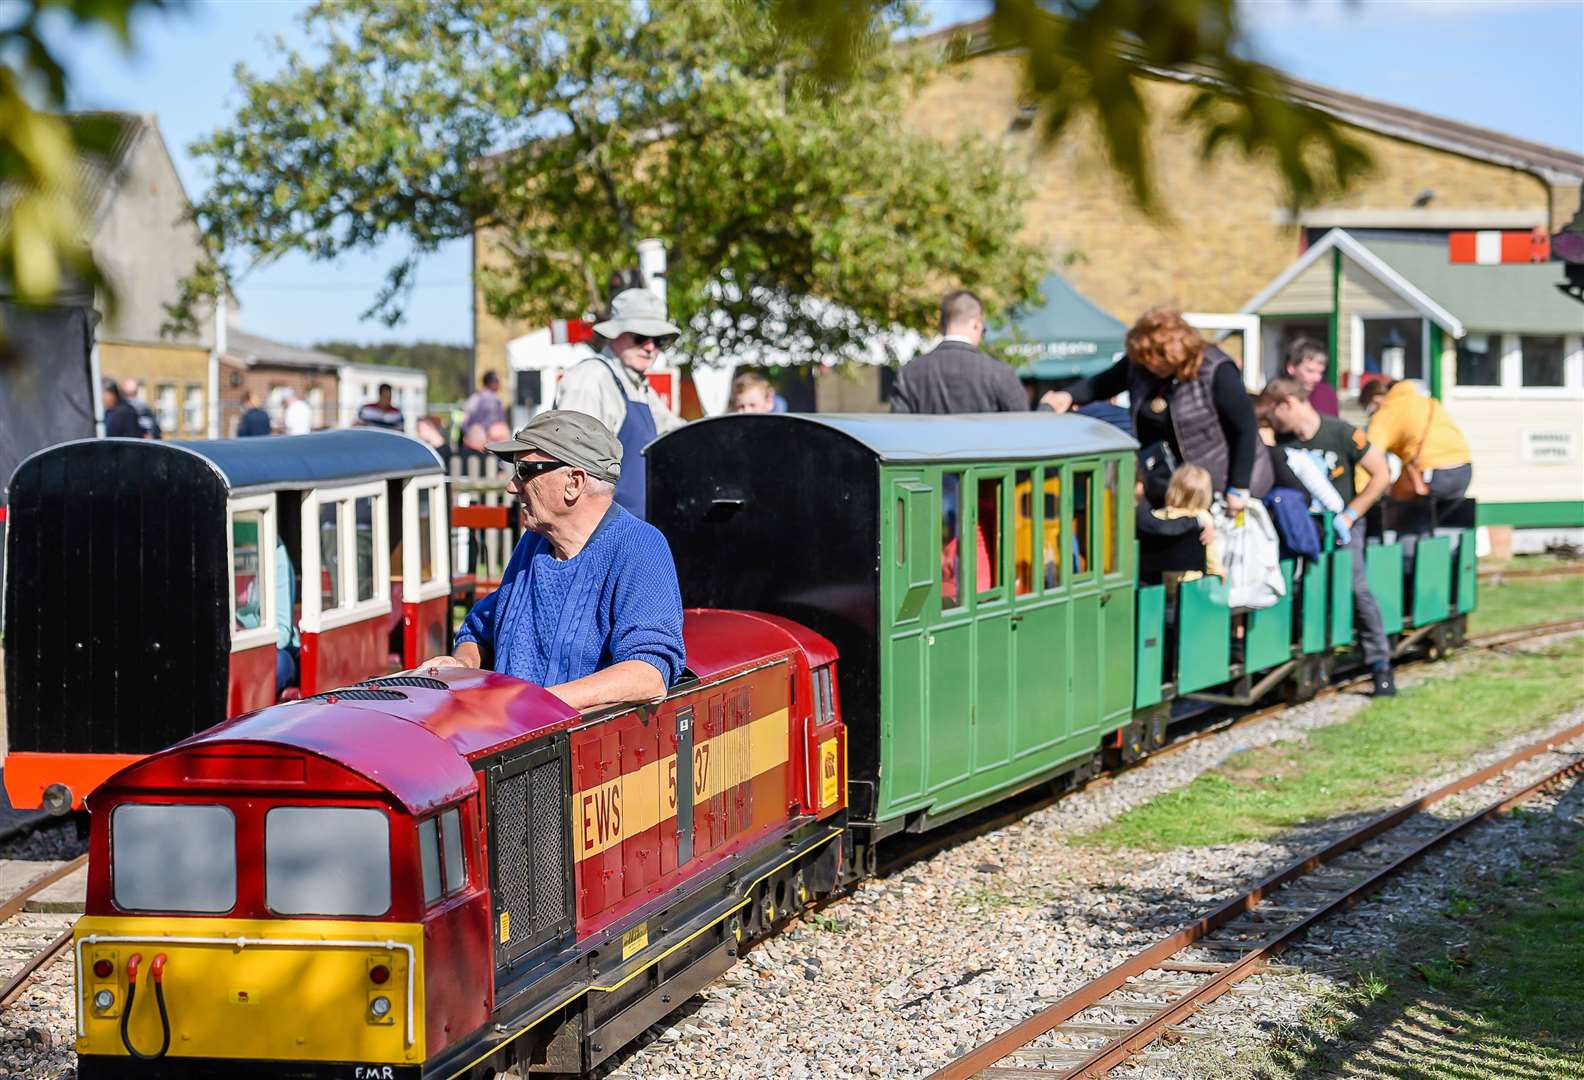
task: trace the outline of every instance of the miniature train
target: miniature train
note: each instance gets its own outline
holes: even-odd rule
[[[501,675],[444,669],[365,681],[242,716],[121,770],[92,795],[88,911],[75,933],[81,1077],[488,1077],[499,1071],[573,1075],[590,1070],[732,963],[742,940],[766,933],[780,917],[875,870],[877,846],[896,832],[928,830],[1038,784],[1062,787],[1152,750],[1186,701],[1249,702],[1276,692],[1305,698],[1326,682],[1352,640],[1349,551],[1286,570],[1289,595],[1244,619],[1243,660],[1233,660],[1232,616],[1217,578],[1184,583],[1169,628],[1162,587],[1137,585],[1131,512],[1135,445],[1117,430],[1080,416],[911,417],[764,415],[701,420],[649,447],[649,516],[671,542],[686,603],[687,674],[662,702],[579,715],[539,688]],[[1474,545],[1467,534],[1421,538],[1411,558],[1396,544],[1371,545],[1368,570],[1399,652],[1455,646],[1475,601]]]

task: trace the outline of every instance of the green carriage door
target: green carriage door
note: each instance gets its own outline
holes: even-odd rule
[[[940,520],[933,477],[924,474],[906,473],[890,475],[883,506],[882,538],[889,550],[882,553],[883,594],[882,631],[884,641],[881,752],[885,766],[880,775],[879,805],[881,816],[892,806],[922,798],[925,787],[927,672],[928,633],[925,616],[932,613],[941,558]]]
[[[1096,541],[1101,578],[1100,619],[1103,628],[1100,711],[1107,731],[1125,723],[1131,711],[1134,682],[1135,581],[1132,563],[1133,541],[1133,461],[1132,457],[1107,459],[1098,475],[1101,485],[1098,493]]]
[[[975,469],[972,474],[974,498],[972,518],[978,552],[973,575],[974,606],[973,771],[978,774],[1001,766],[1012,760],[1013,720],[1013,696],[1011,584],[1008,573],[1012,555],[1007,539],[1010,506],[1010,473],[997,469]]]
[[[974,609],[975,569],[981,553],[973,524],[974,494],[970,475],[962,470],[944,470],[941,475],[937,520],[940,530],[940,582],[938,606],[926,604],[925,619],[927,714],[925,741],[925,790],[933,793],[969,776],[973,765]]]
[[[1068,466],[1065,503],[1070,541],[1066,570],[1071,574],[1071,715],[1070,735],[1087,741],[1101,727],[1103,672],[1106,632],[1102,604],[1107,598],[1100,570],[1101,540],[1097,464],[1087,463]]]
[[[1014,663],[1015,726],[1013,736],[1013,754],[1016,759],[1038,754],[1055,760],[1063,754],[1058,745],[1069,735],[1070,698],[1069,611],[1066,595],[1070,580],[1063,549],[1062,471],[1058,465],[1016,471],[1014,489],[1014,590],[1011,638]]]

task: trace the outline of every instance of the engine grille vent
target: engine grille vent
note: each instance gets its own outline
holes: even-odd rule
[[[397,675],[368,680],[363,685],[371,687],[406,687],[436,690],[448,690],[448,684],[441,680],[432,677],[412,675]]]
[[[510,939],[501,945],[502,959],[508,961],[552,937],[569,917],[563,763],[559,754],[537,755],[538,762],[498,778],[494,785],[494,820],[496,868],[495,888],[498,910],[509,917]]]
[[[339,701],[403,701],[408,700],[405,694],[390,690],[362,687],[347,687],[329,691],[300,699],[302,703],[328,700],[333,698]]]

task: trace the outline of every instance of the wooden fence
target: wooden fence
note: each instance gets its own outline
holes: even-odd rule
[[[507,464],[495,457],[462,459],[455,455],[450,462],[450,473],[453,576],[461,593],[487,594],[498,584],[520,532],[516,516],[516,500],[505,491],[510,469]]]

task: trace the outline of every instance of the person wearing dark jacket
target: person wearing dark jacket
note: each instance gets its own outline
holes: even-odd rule
[[[1174,310],[1163,306],[1147,310],[1126,334],[1126,355],[1108,369],[1062,390],[1045,393],[1040,402],[1058,413],[1128,391],[1135,435],[1144,454],[1164,444],[1178,463],[1195,463],[1209,470],[1214,490],[1225,494],[1229,511],[1241,511],[1251,497],[1260,498],[1271,488],[1271,465],[1259,438],[1257,421],[1236,361],[1208,342]],[[1145,480],[1153,501],[1164,495],[1164,483],[1156,490]]]
[[[1028,396],[1012,367],[978,350],[984,332],[983,305],[973,293],[960,290],[949,293],[942,299],[940,326],[943,338],[933,350],[912,360],[898,374],[891,396],[892,413],[949,414],[995,412],[1026,412],[1029,408]]]
[[[242,413],[236,433],[237,437],[250,437],[267,436],[271,434],[271,425],[268,413],[258,405],[255,395],[251,390],[244,392],[241,403]]]
[[[106,437],[136,438],[143,439],[144,435],[135,407],[125,400],[119,387],[111,380],[105,380],[102,390],[102,398],[104,413],[104,428]]]

